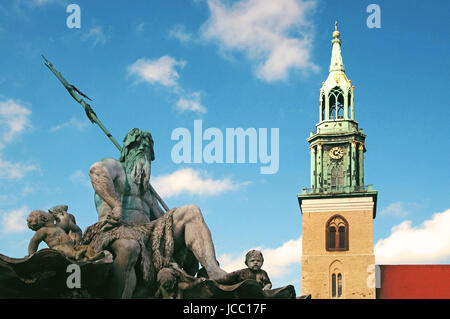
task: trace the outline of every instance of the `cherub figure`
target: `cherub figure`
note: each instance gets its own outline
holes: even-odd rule
[[[266,271],[261,268],[263,264],[264,260],[263,256],[261,252],[257,250],[250,250],[246,255],[245,265],[246,264],[248,268],[246,268],[232,272],[225,276],[224,279],[219,281],[220,283],[227,284],[234,284],[243,281],[247,279],[252,279],[258,282],[263,290],[266,291],[270,290],[272,288],[272,284]]]
[[[255,280],[261,285],[263,290],[268,290],[272,288],[272,285],[267,272],[262,269],[261,268],[263,264],[264,260],[262,253],[258,250],[250,250],[246,255],[245,263],[250,271],[251,273],[250,278]]]
[[[28,254],[30,255],[36,252],[39,245],[43,240],[47,244],[49,248],[59,251],[67,257],[75,260],[79,260],[85,257],[90,261],[94,261],[104,257],[104,252],[95,253],[85,245],[76,245],[64,229],[54,223],[55,219],[52,214],[39,210],[34,210],[28,215],[27,222],[28,227],[36,232],[29,244],[28,249]],[[68,216],[64,216],[65,219]]]
[[[39,210],[34,210],[28,215],[27,222],[28,227],[36,232],[29,244],[28,249],[28,254],[30,255],[36,252],[39,245],[43,240],[51,249],[59,251],[69,258],[76,260],[80,260],[86,253],[88,247],[76,250],[74,244],[68,234],[60,227],[54,224],[54,218],[52,214]]]
[[[63,229],[69,236],[75,245],[81,244],[82,238],[82,230],[76,224],[75,217],[67,212],[69,206],[65,205],[58,205],[53,207],[48,210],[53,216],[55,220],[57,226]]]

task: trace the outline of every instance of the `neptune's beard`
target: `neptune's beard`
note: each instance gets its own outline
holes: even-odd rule
[[[141,153],[137,153],[133,154],[129,154],[125,162],[126,169],[128,177],[132,183],[134,183],[138,188],[140,193],[143,194],[149,190],[150,181],[151,167],[150,161],[145,154]]]

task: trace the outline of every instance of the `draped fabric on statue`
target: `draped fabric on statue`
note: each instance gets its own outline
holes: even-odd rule
[[[171,262],[175,262],[174,255],[173,213],[177,209],[172,209],[161,217],[149,223],[143,224],[130,224],[122,222],[120,226],[114,228],[106,231],[101,231],[103,224],[99,222],[87,228],[83,238],[83,242],[96,252],[107,250],[114,241],[118,239],[126,239],[138,241],[141,249],[140,256],[140,267],[145,284],[148,285],[155,282],[158,271],[165,267],[168,267]]]

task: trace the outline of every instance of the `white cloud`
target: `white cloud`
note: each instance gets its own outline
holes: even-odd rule
[[[38,171],[40,170],[39,166],[31,164],[15,163],[10,162],[2,159],[0,153],[0,179],[21,179],[29,172],[34,171]]]
[[[22,208],[8,212],[0,212],[2,232],[6,233],[23,232],[27,230],[26,214],[28,213],[28,207],[24,206]]]
[[[92,41],[93,46],[106,44],[107,42],[110,38],[110,36],[106,34],[101,26],[97,26],[88,30],[88,32],[83,35],[82,38],[83,41]]]
[[[431,219],[427,220],[417,227],[413,227],[411,221],[405,221],[398,225],[392,228],[391,235],[387,238],[379,240],[375,246],[375,256],[377,264],[424,264],[441,262],[450,259],[450,208],[445,211],[434,214]]]
[[[186,111],[190,111],[202,113],[206,113],[207,109],[201,104],[201,97],[200,93],[196,92],[193,92],[189,98],[180,97],[176,105],[176,108],[182,112]]]
[[[0,150],[4,148],[6,143],[12,143],[22,132],[31,127],[30,117],[31,111],[17,102],[11,99],[0,102]],[[2,158],[2,154],[0,152],[0,179],[22,179],[29,171],[39,170],[39,167],[35,165],[19,163],[13,163]]]
[[[263,269],[268,273],[270,278],[279,278],[285,276],[291,271],[290,266],[295,265],[300,265],[301,261],[302,241],[301,237],[297,239],[284,242],[280,247],[274,248],[268,248],[262,249],[259,247],[250,248],[243,252],[238,256],[234,257],[228,254],[221,255],[218,258],[221,267],[228,272],[230,272],[241,269],[246,267],[245,262],[245,255],[249,250],[254,249],[260,250],[262,252],[264,259]]]
[[[157,192],[163,197],[172,197],[181,194],[187,193],[193,195],[199,195],[204,196],[213,195],[217,195],[224,192],[237,190],[239,188],[248,184],[249,183],[236,183],[227,178],[220,180],[215,180],[206,177],[202,177],[200,172],[189,168],[188,168],[178,170],[171,174],[155,177],[151,182]]]
[[[187,43],[193,41],[193,37],[192,33],[188,32],[185,27],[184,25],[176,24],[169,32],[169,36],[178,40],[182,43]]]
[[[398,201],[400,202],[395,202],[382,209],[381,210],[379,214],[381,216],[391,216],[406,217],[412,209],[413,209],[418,206],[416,203],[410,203],[404,202]]]
[[[26,129],[31,127],[30,117],[31,111],[17,102],[11,99],[0,102],[0,149],[4,146],[3,143],[10,143],[16,137]]]
[[[89,124],[90,122],[86,120],[81,120],[77,119],[74,117],[73,116],[70,120],[64,123],[51,128],[50,127],[50,132],[56,132],[62,130],[62,129],[71,128],[81,131],[85,129]]]
[[[136,75],[140,81],[144,81],[152,84],[157,83],[161,84],[165,86],[176,86],[179,75],[176,69],[176,67],[184,68],[186,62],[182,60],[179,61],[167,55],[155,60],[150,60],[143,58],[138,60],[128,67],[128,72],[132,75]]]
[[[293,0],[242,0],[234,3],[230,6],[219,0],[207,0],[211,14],[210,18],[202,27],[202,37],[207,40],[216,40],[222,50],[243,52],[252,61],[256,64],[256,74],[258,78],[270,82],[287,79],[290,69],[309,70],[318,68],[311,62],[312,24],[307,17],[315,6],[315,1]]]
[[[87,187],[92,187],[92,185],[89,178],[87,176],[82,170],[77,170],[68,178],[70,179],[72,183]]]
[[[157,83],[167,87],[173,88],[173,93],[178,96],[178,100],[175,106],[176,109],[182,112],[189,111],[202,113],[206,113],[207,109],[201,103],[201,97],[200,92],[186,93],[184,89],[178,85],[179,74],[177,69],[184,68],[186,61],[182,60],[177,60],[167,55],[161,57],[158,59],[151,60],[143,58],[139,59],[130,66],[128,68],[128,74],[137,76],[138,81],[153,84]]]

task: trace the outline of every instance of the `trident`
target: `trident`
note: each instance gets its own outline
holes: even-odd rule
[[[43,59],[45,60],[45,64],[52,72],[64,86],[71,96],[83,107],[85,111],[87,116],[91,122],[97,124],[117,148],[120,152],[122,148],[120,145],[103,125],[99,120],[96,114],[88,103],[85,102],[78,94],[79,94],[89,100],[92,101],[89,97],[84,94],[77,88],[73,85],[68,83],[62,75],[53,66],[42,54]],[[159,195],[154,189],[150,183],[150,191],[157,199],[166,211],[170,211],[168,207]]]

